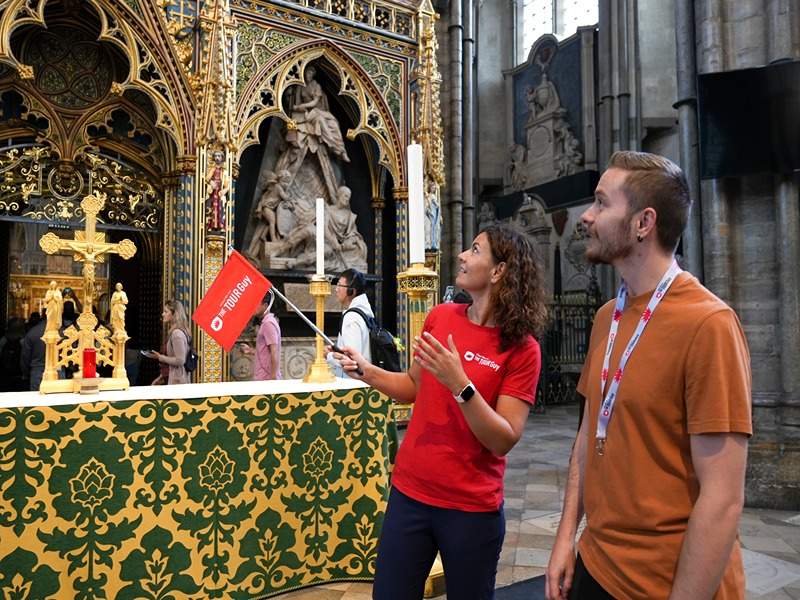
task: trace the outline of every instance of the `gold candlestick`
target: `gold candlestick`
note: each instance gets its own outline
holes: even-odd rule
[[[303,381],[307,383],[323,383],[332,382],[336,379],[331,369],[326,360],[324,345],[324,341],[320,335],[316,335],[316,348],[315,359]],[[316,324],[320,331],[324,331],[324,318],[325,298],[331,294],[331,286],[324,275],[315,275],[311,277],[310,288],[310,294],[315,298],[316,304]]]
[[[409,269],[397,275],[398,285],[398,291],[406,293],[408,297],[409,319],[409,342],[407,346],[409,350],[409,363],[414,359],[411,350],[414,339],[421,334],[426,316],[429,311],[429,297],[437,290],[438,280],[437,273],[429,269],[422,263],[413,263]]]

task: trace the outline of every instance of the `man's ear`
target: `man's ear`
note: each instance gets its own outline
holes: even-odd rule
[[[636,224],[637,225],[636,230],[637,236],[644,238],[651,234],[655,233],[657,218],[657,211],[652,207],[646,207],[641,213]]]

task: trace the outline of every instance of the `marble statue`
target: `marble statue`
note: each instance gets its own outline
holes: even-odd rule
[[[277,208],[283,202],[290,203],[288,187],[291,182],[291,175],[288,170],[281,170],[277,174],[267,170],[264,178],[265,186],[255,210],[254,215],[256,222],[256,226],[245,254],[252,259],[259,262],[267,242],[279,242],[281,238],[277,230]]]
[[[309,153],[318,157],[329,198],[333,199],[336,195],[337,180],[331,164],[331,154],[340,161],[349,162],[338,120],[330,111],[327,97],[321,86],[316,80],[316,68],[312,65],[307,65],[304,72],[305,84],[295,89],[291,111],[293,126],[288,129],[286,139],[288,146],[279,159],[275,171],[287,170],[293,175],[301,168]]]
[[[482,202],[477,218],[479,231],[484,229],[490,225],[495,224],[497,220],[493,206],[488,202]]]
[[[549,79],[546,72],[542,72],[541,81],[533,90],[529,87],[526,94],[529,108],[529,122],[549,114],[560,108],[560,100],[555,86]]]
[[[431,250],[438,250],[440,246],[441,230],[441,206],[439,196],[439,188],[434,180],[428,179],[427,191],[424,197],[425,207],[425,248]]]
[[[526,153],[526,147],[520,144],[512,144],[509,148],[509,161],[507,165],[507,182],[513,189],[518,190],[523,189],[526,185],[525,161]]]
[[[338,271],[348,268],[355,268],[363,272],[367,272],[367,246],[356,225],[356,216],[351,210],[350,206],[351,190],[346,186],[340,186],[337,191],[336,201],[333,206],[326,206],[326,268]]]
[[[63,298],[60,290],[59,290],[55,281],[51,281],[48,289],[45,295],[46,317],[46,325],[45,332],[53,331],[58,332],[62,326],[63,304]]]
[[[118,331],[125,332],[125,317],[126,307],[128,303],[128,299],[126,294],[123,290],[122,284],[118,282],[115,286],[115,290],[111,297],[110,306],[110,322],[112,330],[116,334]]]

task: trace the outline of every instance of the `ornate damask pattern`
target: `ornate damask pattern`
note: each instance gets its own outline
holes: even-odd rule
[[[285,395],[156,400],[0,410],[0,538],[0,593],[4,598],[75,599],[204,598],[256,599],[324,581],[372,579],[377,543],[388,491],[389,447],[389,399],[374,390],[364,389]]]
[[[237,30],[237,63],[236,67],[237,79],[236,97],[238,98],[253,76],[276,54],[302,38],[275,29],[261,27],[252,23],[245,22],[240,24]]]

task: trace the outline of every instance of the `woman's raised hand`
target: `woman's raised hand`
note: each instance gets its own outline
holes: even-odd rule
[[[430,332],[425,332],[419,337],[415,338],[414,357],[421,367],[432,373],[437,380],[444,385],[454,394],[459,393],[469,381],[462,366],[460,354],[453,340],[452,334],[449,334],[447,339],[448,347],[443,346]]]

